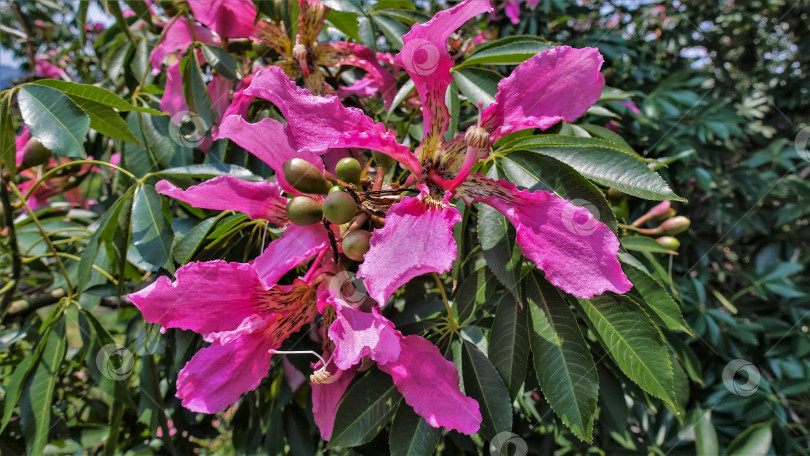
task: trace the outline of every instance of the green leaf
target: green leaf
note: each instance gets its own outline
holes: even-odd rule
[[[364,14],[362,7],[362,0],[322,0],[322,3],[329,8],[333,10],[344,12],[349,12],[357,14]]]
[[[88,99],[80,98],[76,98],[72,100],[90,117],[90,127],[99,133],[108,137],[125,141],[140,145],[140,144],[126,123],[115,110],[110,107]]]
[[[42,454],[44,448],[48,442],[50,427],[52,402],[56,385],[59,378],[59,369],[64,358],[67,342],[65,335],[65,319],[60,319],[50,333],[41,356],[27,382],[20,399],[20,414],[21,426],[25,435],[28,454]]]
[[[0,99],[0,163],[7,168],[13,179],[16,172],[16,143],[11,111],[12,91],[7,91]]]
[[[555,158],[567,164],[586,177],[600,184],[640,198],[655,200],[671,200],[686,201],[674,193],[660,176],[647,166],[645,162],[637,156],[629,153],[613,143],[602,139],[555,135],[544,135],[530,137],[508,145],[505,151],[514,150],[527,150]]]
[[[143,20],[152,25],[151,17],[151,13],[150,9],[149,4],[143,1],[139,0],[125,0],[125,2],[130,9],[134,12],[137,19]]]
[[[127,117],[127,124],[142,146],[131,144],[125,144],[123,149],[122,160],[124,167],[138,177],[142,177],[148,173],[156,171],[161,168],[168,168],[175,153],[175,149],[169,136],[169,118],[158,118],[137,112],[132,112]]]
[[[86,246],[82,254],[79,264],[76,287],[77,291],[78,290],[83,292],[91,277],[93,271],[92,267],[102,242],[111,240],[114,233],[116,223],[124,202],[132,197],[131,191],[127,193],[119,198],[107,211],[99,221],[91,226],[93,233],[89,238]]]
[[[82,340],[85,364],[94,383],[110,397],[109,403],[116,402],[123,403],[135,408],[126,383],[118,380],[121,376],[130,375],[135,359],[112,350],[105,352],[107,346],[117,346],[109,333],[90,311],[81,308],[78,319]],[[116,360],[121,362],[116,365]]]
[[[326,20],[349,38],[355,41],[359,41],[359,34],[357,17],[357,13],[338,11],[330,8],[326,14]]]
[[[511,400],[515,399],[525,380],[529,355],[529,313],[526,304],[521,304],[511,294],[505,293],[498,304],[489,341],[489,354],[493,364],[506,384]]]
[[[614,234],[617,233],[617,222],[611,207],[600,190],[570,166],[554,158],[549,157],[526,151],[517,151],[506,156],[502,163],[503,168],[510,181],[534,191],[537,184],[563,198],[570,201],[577,206],[584,206],[600,221],[608,226]]]
[[[457,311],[459,322],[465,322],[474,315],[476,310],[482,306],[493,293],[495,288],[496,283],[490,275],[486,273],[486,268],[481,268],[474,272],[469,276],[463,279],[459,285],[453,298],[454,307]]]
[[[249,170],[237,165],[218,163],[220,164],[201,164],[170,168],[152,173],[157,176],[169,176],[193,178],[207,179],[226,175],[248,180],[257,180],[260,178]]]
[[[462,351],[462,367],[465,390],[468,395],[478,401],[482,418],[482,423],[479,432],[486,440],[491,440],[498,434],[502,432],[510,432],[512,427],[512,408],[508,392],[497,371],[485,354],[480,351],[476,346],[464,339]]]
[[[56,154],[68,157],[86,157],[83,145],[84,138],[89,128],[90,118],[69,98],[56,89],[37,85],[28,85],[20,89],[18,96],[18,103],[22,116],[32,135],[41,141],[44,146]]]
[[[227,50],[217,46],[213,46],[206,44],[201,44],[203,54],[207,62],[221,75],[233,81],[235,81],[238,77],[237,72],[236,74],[237,63],[235,59]]]
[[[189,262],[194,254],[200,247],[209,232],[218,219],[218,217],[212,217],[202,221],[194,227],[174,244],[172,250],[172,257],[177,264],[185,264]]]
[[[628,278],[634,286],[633,290],[639,294],[643,299],[643,304],[661,319],[667,328],[674,330],[682,331],[691,335],[695,335],[685,321],[678,305],[660,283],[647,273],[629,265],[625,265],[624,271]]]
[[[458,128],[460,111],[460,107],[459,92],[457,84],[455,82],[451,82],[446,93],[446,103],[450,117],[448,129],[445,133],[445,141],[449,141],[453,139],[456,134]]]
[[[771,423],[760,423],[752,425],[736,437],[729,445],[724,453],[724,456],[763,456],[767,455],[771,446],[772,434],[771,427]]]
[[[412,408],[404,402],[400,402],[389,435],[389,450],[391,456],[428,456],[433,455],[441,435],[441,429],[429,425],[425,419],[415,413]]]
[[[668,253],[671,251],[664,247],[652,238],[644,236],[628,236],[621,239],[621,243],[624,248],[628,250],[645,252],[656,253]]]
[[[477,47],[473,53],[465,59],[462,65],[485,64],[505,64],[514,65],[519,64],[540,52],[553,48],[554,45],[539,37],[527,35],[511,36],[489,42]]]
[[[462,68],[455,68],[451,70],[455,81],[464,96],[472,103],[476,105],[480,102],[485,107],[494,102],[498,89],[497,85],[501,78],[501,75],[491,70],[475,67],[466,67]]]
[[[611,142],[622,149],[626,152],[634,155],[638,155],[632,147],[618,134],[602,126],[589,124],[578,124],[579,127],[585,130],[589,133],[597,137]]]
[[[412,93],[415,89],[415,84],[412,79],[407,79],[406,81],[398,90],[386,115],[390,115],[400,103]]]
[[[183,93],[190,111],[200,116],[206,130],[213,126],[213,123],[216,117],[216,111],[205,83],[202,75],[196,53],[193,45],[189,47],[189,53],[182,60]]]
[[[137,190],[134,198],[131,221],[132,240],[135,247],[145,261],[157,267],[171,267],[169,263],[173,238],[171,223],[166,217],[162,207],[163,203],[161,198],[152,185],[145,185]]]
[[[718,456],[719,452],[719,448],[716,431],[711,421],[711,410],[703,411],[699,408],[695,410],[694,415],[697,421],[694,425],[696,452],[697,456]]]
[[[551,407],[569,429],[581,440],[592,443],[593,423],[597,404],[599,383],[595,364],[579,328],[576,318],[559,292],[535,271],[528,277],[527,296],[531,302],[530,307],[532,326],[530,333],[534,365],[539,385]]]
[[[389,421],[393,415],[402,397],[394,385],[390,377],[381,371],[374,369],[351,386],[342,398],[336,414],[332,436],[329,442],[328,448],[359,446],[372,440]]]
[[[357,20],[358,26],[358,35],[359,35],[361,44],[376,52],[376,33],[374,23],[365,16],[358,16]]]
[[[35,84],[54,88],[67,95],[74,100],[80,98],[99,103],[116,109],[123,112],[132,111],[136,111],[164,117],[167,114],[155,109],[140,107],[131,104],[112,92],[104,88],[91,85],[51,79],[43,79],[35,82]]]
[[[400,22],[392,18],[385,16],[386,15],[375,14],[371,18],[377,26],[383,33],[393,49],[398,50],[402,49],[403,45],[404,45],[402,37],[408,32],[408,28]]]
[[[673,399],[674,391],[674,375],[668,351],[660,333],[648,315],[636,304],[626,297],[607,293],[589,300],[578,299],[585,316],[591,324],[600,341],[625,375],[650,394],[663,400],[672,406],[678,407]]]

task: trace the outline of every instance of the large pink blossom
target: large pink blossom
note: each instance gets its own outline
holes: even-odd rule
[[[188,0],[195,19],[199,21],[224,38],[247,38],[253,33],[253,25],[256,14],[255,6],[251,0]]]

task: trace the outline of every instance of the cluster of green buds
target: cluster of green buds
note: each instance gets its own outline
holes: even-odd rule
[[[655,206],[632,223],[632,227],[639,227],[648,222],[661,222],[656,228],[638,228],[637,233],[650,236],[657,236],[656,241],[661,245],[669,250],[674,251],[680,247],[680,243],[674,236],[685,232],[689,227],[691,223],[690,219],[684,216],[678,216],[669,201],[665,201]]]
[[[307,226],[317,223],[326,222],[337,225],[347,225],[342,236],[342,252],[349,258],[356,261],[362,261],[365,254],[369,249],[370,232],[359,228],[366,222],[366,217],[357,217],[363,214],[359,209],[354,190],[361,188],[362,167],[359,161],[350,157],[340,159],[336,166],[336,178],[328,174],[324,175],[317,167],[303,159],[295,158],[283,163],[283,176],[295,189],[305,194],[290,198],[287,207],[287,216],[292,223],[301,226]],[[357,222],[347,226],[352,220]]]

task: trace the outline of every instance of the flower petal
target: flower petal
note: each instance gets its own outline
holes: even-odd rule
[[[143,315],[146,321],[159,324],[167,328],[178,328],[204,334],[215,332],[235,330],[247,317],[268,312],[267,301],[271,288],[262,281],[254,268],[247,264],[221,261],[188,263],[176,271],[174,283],[166,276],[159,277],[154,283],[139,291],[128,296]]]
[[[182,78],[180,68],[180,61],[168,67],[166,74],[166,83],[164,93],[160,101],[160,106],[161,110],[172,115],[182,111],[187,111],[188,107],[183,93],[182,82]]]
[[[475,0],[468,0],[449,9],[440,11],[429,22],[414,25],[409,33],[403,37],[404,46],[396,57],[397,63],[405,68],[413,80],[423,104],[424,136],[422,162],[427,158],[425,154],[432,154],[436,149],[449,125],[449,116],[445,101],[445,96],[448,85],[454,80],[449,71],[454,63],[447,50],[447,38],[466,22],[477,15],[492,10],[489,1]]]
[[[418,161],[407,147],[396,142],[396,135],[380,123],[376,123],[359,109],[344,107],[336,96],[318,96],[297,86],[277,67],[268,67],[258,72],[245,93],[250,96],[255,96],[268,100],[275,104],[286,118],[288,130],[294,149],[317,154],[321,154],[332,148],[362,148],[374,150],[390,156],[401,163],[417,175],[421,175],[421,169]]]
[[[604,76],[599,72],[604,59],[596,48],[575,49],[567,46],[560,46],[540,53],[519,65],[509,77],[499,81],[496,101],[482,112],[482,125],[491,132],[491,143],[509,133],[530,128],[547,129],[561,120],[572,122],[585,113],[599,98],[604,87]]]
[[[256,16],[256,9],[251,0],[187,0],[195,18],[221,36],[227,38],[247,38],[253,33],[253,23]]]
[[[455,365],[444,358],[438,348],[420,336],[411,335],[402,339],[400,356],[396,361],[384,364],[377,363],[380,369],[392,376],[395,385],[408,404],[433,427],[442,426],[450,430],[456,430],[465,434],[473,434],[479,430],[482,418],[477,401],[464,395],[459,389],[459,376]]]
[[[314,154],[303,151],[296,151],[291,145],[284,125],[273,119],[267,118],[252,124],[248,122],[240,116],[232,115],[225,118],[219,128],[219,137],[228,138],[263,161],[275,171],[277,180],[285,191],[295,194],[301,194],[284,179],[282,172],[283,163],[293,158],[301,158],[323,170],[323,164],[321,158]]]
[[[215,343],[198,351],[179,373],[177,381],[177,397],[182,399],[182,405],[191,411],[205,413],[212,413],[223,410],[237,401],[242,394],[255,389],[267,374],[270,366],[270,356],[268,352],[273,342],[266,337],[263,331],[257,331],[252,333],[243,335],[230,343],[225,345]]]
[[[326,230],[322,224],[316,224],[304,227],[291,224],[286,229],[282,237],[272,241],[261,255],[254,259],[251,263],[265,283],[275,283],[290,270],[321,251],[330,248],[330,244]]]
[[[453,206],[449,205],[447,196],[441,204],[430,200],[425,187],[421,186],[423,194],[419,197],[406,197],[391,207],[386,216],[384,228],[375,230],[370,240],[370,249],[366,254],[357,274],[366,279],[366,286],[371,296],[380,305],[384,305],[389,297],[394,291],[414,277],[430,272],[442,273],[450,269],[457,255],[457,246],[452,234],[453,226],[461,220],[461,215]]]
[[[622,271],[617,258],[619,241],[606,225],[596,219],[586,206],[578,206],[549,192],[541,191],[518,191],[514,184],[502,180],[494,181],[479,175],[473,175],[457,189],[458,195],[469,200],[484,202],[501,212],[517,228],[517,241],[526,256],[545,272],[546,277],[552,284],[577,297],[586,298],[609,291],[624,293],[633,286]]]
[[[216,42],[211,30],[195,24],[193,38],[191,31],[192,26],[185,17],[180,17],[170,24],[159,44],[153,49],[150,55],[150,61],[153,68],[152,74],[159,75],[161,66],[167,56],[174,53],[184,51],[189,47],[194,40],[209,44]]]
[[[368,48],[359,44],[346,42],[337,42],[321,46],[329,46],[337,56],[339,60],[334,65],[351,65],[361,68],[366,71],[371,78],[378,83],[383,100],[385,109],[388,110],[397,92],[396,79],[391,72],[381,65],[377,59],[376,53]]]
[[[338,302],[336,306],[337,312],[337,318],[328,331],[329,338],[335,343],[335,348],[333,362],[340,369],[345,370],[359,363],[364,356],[370,356],[373,360],[383,364],[397,360],[400,354],[400,345],[399,341],[401,334],[396,330],[391,322],[380,314],[379,308],[374,307],[370,313],[355,309],[347,304]]]
[[[220,176],[183,190],[164,180],[156,183],[157,192],[187,203],[194,207],[217,210],[233,210],[245,213],[252,219],[265,219],[281,227],[285,226],[288,222],[286,211],[287,199],[281,196],[278,184],[268,181],[253,182],[247,181],[231,176]]]
[[[307,46],[311,46],[316,43],[317,38],[323,28],[326,13],[328,10],[320,0],[299,0],[299,21],[298,30],[300,37],[300,42]]]
[[[314,420],[320,431],[321,438],[325,440],[330,440],[332,433],[335,419],[338,406],[342,397],[355,375],[356,369],[352,368],[350,370],[343,372],[337,380],[329,384],[312,384],[312,396]]]

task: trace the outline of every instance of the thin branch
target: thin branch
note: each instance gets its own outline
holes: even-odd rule
[[[36,50],[30,29],[19,6],[14,0],[9,0],[9,7],[13,10],[18,21],[25,35],[26,52],[29,60],[29,72],[30,70],[29,80],[33,81],[35,77],[36,67]]]

